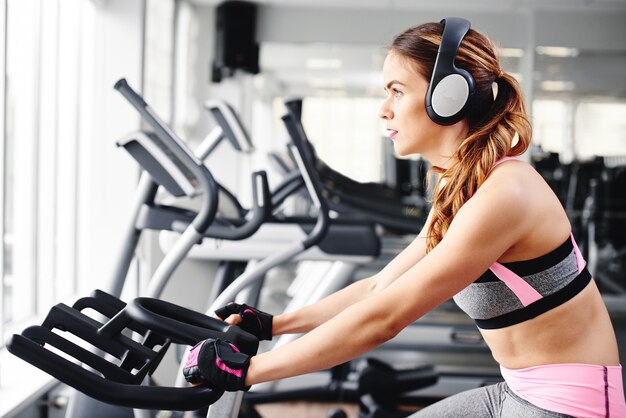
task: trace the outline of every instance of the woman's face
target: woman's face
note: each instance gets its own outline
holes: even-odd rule
[[[408,59],[391,50],[384,61],[383,72],[384,86],[387,96],[380,109],[379,116],[387,121],[387,127],[397,155],[402,156],[419,153],[436,165],[449,157],[454,150],[446,150],[445,144],[449,142],[442,139],[447,136],[446,127],[437,124],[430,119],[426,112],[425,105],[425,96],[428,86],[428,82],[415,68]]]

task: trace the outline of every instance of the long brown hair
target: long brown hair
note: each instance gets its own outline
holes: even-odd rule
[[[458,67],[467,70],[475,79],[475,92],[472,98],[467,118],[469,129],[467,137],[462,140],[452,160],[453,164],[446,170],[434,166],[432,169],[440,174],[434,189],[432,200],[433,218],[429,227],[427,239],[427,250],[432,250],[442,239],[459,209],[471,198],[490,173],[496,161],[505,156],[518,156],[525,152],[529,145],[531,134],[531,130],[520,85],[515,78],[501,71],[495,47],[487,37],[471,28],[461,43],[455,62]],[[397,36],[393,41],[390,50],[410,60],[416,69],[425,79],[430,80],[441,37],[443,26],[438,23],[427,23],[409,29]],[[497,95],[494,101],[492,87],[493,83],[497,84]]]

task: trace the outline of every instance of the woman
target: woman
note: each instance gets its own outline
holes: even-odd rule
[[[383,66],[385,99],[380,111],[398,155],[421,154],[440,175],[434,190],[432,209],[422,231],[411,244],[376,275],[357,282],[309,307],[273,317],[247,306],[232,304],[218,311],[218,315],[264,338],[286,333],[307,333],[298,340],[269,352],[249,358],[225,342],[208,340],[192,349],[185,373],[191,383],[205,383],[227,390],[242,390],[253,384],[321,370],[355,358],[396,336],[401,330],[451,297],[474,319],[501,369],[505,382],[455,395],[416,413],[416,417],[468,416],[539,417],[578,416],[601,417],[626,417],[621,369],[615,335],[605,305],[572,237],[570,224],[560,202],[533,167],[512,157],[521,155],[529,145],[531,131],[520,87],[514,78],[501,70],[493,44],[464,20],[450,17],[439,23],[429,23],[409,29],[394,39]]]

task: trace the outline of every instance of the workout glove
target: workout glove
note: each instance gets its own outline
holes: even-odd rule
[[[252,334],[260,340],[272,340],[272,323],[273,317],[272,315],[261,311],[248,305],[231,302],[227,305],[216,310],[215,313],[223,320],[234,314],[239,314],[241,317],[241,322],[237,325],[244,330]]]
[[[186,380],[194,386],[205,384],[217,390],[234,391],[242,390],[247,391],[250,387],[244,386],[250,360],[250,356],[239,351],[236,346],[227,341],[209,338],[195,345],[191,350],[188,356],[187,361],[183,369],[183,373]]]

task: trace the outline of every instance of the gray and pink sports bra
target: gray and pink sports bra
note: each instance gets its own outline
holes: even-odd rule
[[[480,329],[497,329],[523,322],[542,314],[568,301],[585,288],[592,278],[585,266],[585,262],[572,235],[557,248],[546,254],[534,259],[508,263],[495,263],[475,281],[453,297],[457,305],[473,319]]]

